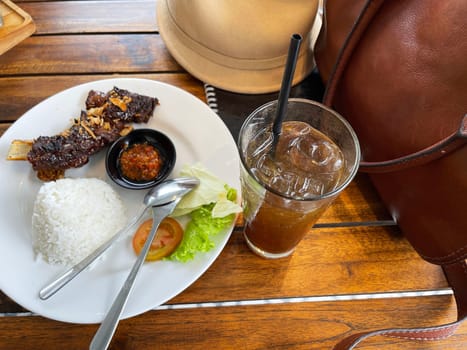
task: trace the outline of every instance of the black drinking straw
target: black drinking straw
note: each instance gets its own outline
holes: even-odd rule
[[[277,143],[279,136],[281,132],[282,123],[287,112],[287,106],[291,88],[296,65],[300,46],[302,39],[301,35],[297,34],[293,34],[291,37],[287,60],[283,76],[283,78],[278,98],[278,102],[275,119],[274,119],[272,131],[273,131],[273,152],[275,151],[275,147]]]

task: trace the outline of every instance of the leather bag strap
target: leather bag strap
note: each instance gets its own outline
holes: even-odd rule
[[[435,144],[417,152],[401,157],[385,161],[375,162],[360,162],[360,171],[370,173],[382,173],[403,170],[408,168],[425,164],[444,156],[466,144],[467,140],[467,114],[461,119],[461,124],[458,130],[444,139]]]
[[[360,13],[353,25],[349,34],[343,44],[336,59],[336,62],[330,75],[326,87],[323,98],[323,105],[332,106],[332,103],[337,87],[342,75],[346,68],[351,56],[371,21],[384,3],[384,0],[367,0]],[[326,13],[324,13],[324,20],[326,20]]]
[[[358,333],[346,337],[335,346],[333,350],[350,350],[365,339],[377,335],[416,340],[437,340],[446,338],[452,335],[467,317],[467,264],[465,259],[451,264],[442,266],[447,279],[453,290],[456,301],[458,316],[456,321],[443,325],[431,327],[403,329],[399,328],[385,329]],[[382,162],[362,162],[360,166],[362,171],[373,172],[385,172],[399,170],[427,163],[457,149],[467,142],[467,116],[463,116],[459,130],[441,141],[418,152],[402,157]],[[354,50],[371,21],[383,4],[385,0],[368,0],[354,24],[339,53],[337,61],[329,78],[323,100],[324,105],[331,106],[338,83],[345,69]]]
[[[467,143],[467,114],[462,119],[459,129],[444,139],[426,148],[414,153],[386,161],[372,162],[361,161],[359,171],[370,173],[381,173],[402,170],[415,166],[425,164],[446,155]],[[346,68],[349,61],[354,50],[371,21],[384,3],[384,0],[368,0],[365,4],[362,10],[340,50],[337,58],[337,62],[332,71],[327,84],[323,99],[325,105],[332,106],[332,102],[341,77]]]
[[[396,337],[408,340],[437,340],[444,339],[452,335],[467,317],[467,265],[465,260],[450,265],[442,266],[447,279],[452,287],[457,304],[458,316],[456,321],[448,324],[431,327],[406,329],[402,328],[384,329],[375,331],[363,332],[354,334],[347,337],[334,346],[333,350],[349,350],[353,349],[361,342],[369,337],[378,336]]]

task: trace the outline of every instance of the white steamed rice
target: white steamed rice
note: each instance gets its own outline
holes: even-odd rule
[[[125,208],[120,198],[110,185],[103,181],[95,178],[68,178],[42,184],[35,201],[32,220],[33,230],[33,248],[36,254],[41,255],[44,260],[52,264],[73,265],[80,261],[122,228],[126,221]]]

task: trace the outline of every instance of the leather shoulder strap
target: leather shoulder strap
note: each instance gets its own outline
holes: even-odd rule
[[[449,265],[443,267],[446,277],[453,289],[457,305],[458,317],[456,321],[448,324],[431,327],[421,328],[399,329],[395,328],[391,329],[386,329],[368,332],[357,333],[347,337],[334,346],[333,350],[349,350],[353,349],[361,342],[369,337],[381,335],[383,336],[394,337],[410,340],[437,340],[444,339],[452,335],[467,317],[467,265],[465,260]]]
[[[467,143],[467,113],[462,119],[459,129],[455,132],[437,143],[417,152],[401,157],[385,161],[375,162],[361,162],[359,170],[363,172],[372,173],[382,173],[403,170],[408,168],[425,164],[444,156],[456,150]]]
[[[339,52],[336,62],[328,80],[323,99],[323,103],[328,106],[332,106],[332,102],[335,94],[338,83],[344,71],[355,48],[358,44],[362,36],[366,30],[369,24],[385,1],[383,0],[367,0],[360,14],[353,25],[349,35],[348,35]]]
[[[394,159],[378,162],[361,162],[359,170],[364,172],[373,173],[382,173],[406,169],[415,166],[422,165],[446,155],[467,143],[467,115],[462,118],[460,129],[437,143],[417,152]],[[328,80],[323,100],[324,105],[332,106],[332,102],[341,77],[347,66],[353,52],[366,30],[368,26],[383,4],[385,0],[368,0],[365,4],[360,14],[357,18],[350,32],[341,48],[332,72]]]

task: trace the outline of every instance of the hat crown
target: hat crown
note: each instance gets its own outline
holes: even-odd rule
[[[278,91],[281,83],[292,34],[299,33],[303,38],[294,74],[293,85],[304,79],[315,66],[313,55],[313,47],[321,26],[321,16],[316,14],[321,0],[157,0],[157,16],[159,32],[169,51],[179,64],[195,77],[204,82],[225,90],[242,93],[264,93]]]
[[[205,47],[226,56],[242,59],[268,59],[286,55],[291,34],[298,33],[305,37],[309,34],[312,28],[318,7],[318,1],[288,0],[184,0],[167,0],[168,9],[174,22],[184,33],[196,42]]]

